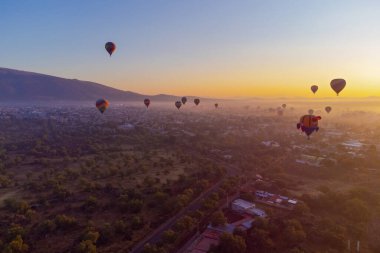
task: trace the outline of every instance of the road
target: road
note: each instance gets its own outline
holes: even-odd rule
[[[140,253],[143,249],[145,244],[149,243],[153,244],[159,241],[163,232],[169,229],[175,225],[178,219],[184,216],[187,212],[199,209],[201,206],[202,200],[208,197],[213,193],[217,191],[221,185],[224,179],[230,176],[234,176],[239,169],[235,166],[228,164],[223,160],[214,157],[213,160],[215,161],[224,163],[227,169],[227,172],[225,176],[221,178],[218,182],[191,202],[188,206],[183,209],[170,219],[160,226],[148,236],[134,246],[134,248],[128,253]]]

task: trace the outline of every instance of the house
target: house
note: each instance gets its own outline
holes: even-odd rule
[[[243,213],[247,210],[255,207],[255,204],[241,199],[237,199],[233,201],[231,205],[231,209],[235,211]]]
[[[249,209],[245,212],[254,216],[265,217],[267,216],[265,211],[261,209],[257,208],[251,208]]]

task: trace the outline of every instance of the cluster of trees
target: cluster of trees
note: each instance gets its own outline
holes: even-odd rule
[[[380,207],[380,196],[370,190],[363,188],[355,188],[345,193],[334,192],[326,187],[321,187],[323,193],[317,196],[304,195],[302,198],[303,202],[300,202],[293,211],[280,217],[275,216],[267,219],[261,218],[256,218],[251,229],[245,232],[241,231],[235,231],[233,235],[224,235],[221,237],[220,244],[210,249],[210,253],[231,253],[235,252],[272,253],[332,252],[337,253],[346,251],[347,245],[347,241],[355,242],[358,240],[363,241],[367,241],[374,253],[380,249],[378,241],[380,237],[368,234],[367,229],[370,221],[378,220],[376,214]],[[224,223],[222,213],[215,213],[210,221],[216,225]],[[380,231],[380,227],[371,226],[373,231]],[[237,247],[242,251],[236,251]],[[240,235],[240,239],[235,237]]]

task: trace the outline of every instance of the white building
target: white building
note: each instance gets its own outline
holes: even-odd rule
[[[232,210],[239,212],[246,212],[247,210],[255,207],[255,204],[241,199],[237,199],[233,201],[231,205]]]
[[[266,217],[267,216],[265,211],[261,209],[257,208],[251,208],[247,210],[246,213],[249,214],[256,216],[262,217]]]

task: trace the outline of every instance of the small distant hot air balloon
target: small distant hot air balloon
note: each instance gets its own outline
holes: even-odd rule
[[[144,103],[147,108],[149,107],[150,103],[150,99],[146,98],[145,100],[144,98]]]
[[[201,99],[198,98],[194,99],[194,102],[196,106],[198,106],[200,102],[200,100]]]
[[[318,88],[318,86],[317,85],[313,85],[312,84],[311,89],[314,94],[317,92]]]
[[[103,99],[98,99],[96,102],[96,106],[99,111],[103,114],[108,107],[109,106],[109,102],[107,100]]]
[[[333,107],[327,106],[326,105],[325,110],[328,114],[329,113],[331,112],[332,108]]]
[[[309,109],[308,112],[310,115],[314,113],[314,110],[313,109]]]
[[[183,97],[181,98],[182,104],[184,104],[185,105],[187,101],[187,97]]]
[[[179,110],[182,104],[182,102],[180,101],[176,101],[175,104],[176,108]]]
[[[319,129],[318,125],[318,121],[322,119],[321,118],[320,116],[309,115],[305,115],[301,117],[299,123],[297,123],[297,129],[301,129],[301,131],[305,133],[308,137],[309,140],[311,134],[315,131],[318,131]]]
[[[109,53],[110,57],[116,49],[116,47],[115,43],[111,42],[107,42],[105,45],[105,47],[106,51]]]
[[[346,85],[346,81],[343,79],[333,79],[330,83],[331,88],[336,92],[337,96],[338,96],[340,92],[344,89]]]
[[[287,105],[286,104],[282,104],[282,108],[284,108],[285,109]]]
[[[215,108],[218,108],[218,103],[216,103],[214,104]]]

